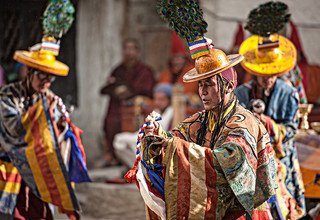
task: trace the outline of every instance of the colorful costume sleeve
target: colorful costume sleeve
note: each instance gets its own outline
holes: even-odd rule
[[[285,154],[285,149],[283,149],[282,144],[292,139],[295,135],[297,131],[298,125],[298,120],[297,116],[299,99],[298,95],[297,90],[292,87],[288,86],[283,80],[277,79],[274,90],[269,98],[269,102],[266,110],[265,115],[269,117],[266,127],[267,127],[271,139],[271,143],[275,145],[275,150],[278,156],[283,157]],[[240,104],[246,108],[249,108],[249,104],[252,97],[253,85],[252,81],[238,87],[235,91],[236,96],[239,100]]]
[[[213,155],[211,150],[183,140],[174,136],[169,142],[164,154],[163,163],[166,167],[165,174],[165,196],[167,219],[174,219],[182,218],[189,219],[216,219],[216,213],[218,194],[216,187],[216,175],[215,168],[213,164]]]
[[[246,130],[236,129],[230,132],[228,136],[220,147],[215,148],[213,151],[215,158],[218,162],[236,198],[248,213],[252,213],[253,209],[264,203],[270,196],[274,194],[274,190],[277,186],[275,179],[276,177],[276,173],[273,155],[273,151],[269,141],[268,135],[264,134],[258,142],[254,144],[253,138]]]
[[[60,207],[64,210],[74,211],[79,211],[80,208],[69,180],[67,172],[60,154],[59,146],[57,140],[57,126],[54,120],[54,113],[50,111],[47,99],[43,96],[27,109],[23,112],[19,111],[14,98],[6,96],[2,96],[0,100],[1,123],[0,130],[1,131],[0,140],[1,146],[5,151],[13,164],[18,170],[23,179],[30,188],[34,194],[44,201]],[[15,205],[15,200],[11,202]]]
[[[273,145],[277,155],[280,158],[285,157],[286,151],[284,148],[284,144],[288,141],[293,139],[297,131],[298,127],[298,119],[297,115],[298,111],[298,95],[295,89],[292,93],[288,94],[286,99],[284,102],[286,103],[278,103],[277,105],[285,106],[278,109],[278,113],[275,117],[270,117],[267,121],[267,125],[270,129],[269,133]],[[277,101],[270,101],[270,103],[276,105],[276,102]],[[281,118],[277,115],[281,114]],[[269,107],[268,111],[271,111]],[[282,111],[282,113],[279,112]]]
[[[22,146],[24,145],[24,141],[21,135],[25,132],[21,123],[21,115],[20,111],[16,108],[16,104],[14,103],[14,99],[7,97],[3,97],[0,101],[0,114],[1,122],[0,120],[1,126],[1,135],[0,139],[1,147],[2,147],[6,150],[10,150],[10,148],[7,143],[12,143],[10,144],[19,147],[17,146]]]

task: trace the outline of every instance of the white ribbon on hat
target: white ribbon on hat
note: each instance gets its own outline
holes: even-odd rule
[[[38,43],[34,45],[30,47],[29,46],[29,51],[34,52],[35,51],[39,51],[41,48],[41,43]]]
[[[213,47],[213,43],[212,39],[205,37],[203,38],[207,41],[207,45],[210,47],[208,48],[211,48]]]

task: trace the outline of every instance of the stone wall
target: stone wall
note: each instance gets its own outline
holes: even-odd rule
[[[84,130],[83,138],[88,158],[89,165],[96,158],[101,156],[102,123],[108,98],[100,96],[99,91],[106,80],[107,76],[113,67],[120,61],[121,57],[122,26],[124,9],[124,1],[114,0],[81,0],[78,5],[77,36],[77,68],[79,95],[79,106],[75,111],[73,115],[75,123]]]
[[[156,0],[129,0],[128,3],[128,24],[126,27],[127,31],[126,32],[127,36],[136,38],[139,40],[141,47],[141,59],[146,63],[152,67],[155,72],[155,76],[157,77],[160,71],[167,67],[167,63],[170,52],[170,34],[169,30],[164,22],[160,18],[156,12]]]

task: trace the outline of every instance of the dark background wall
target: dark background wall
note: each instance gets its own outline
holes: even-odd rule
[[[29,47],[41,42],[42,34],[42,28],[41,19],[48,2],[47,0],[0,0],[0,65],[5,69],[7,81],[10,82],[15,81],[17,76],[16,63],[13,59],[14,50],[28,50]],[[52,86],[52,90],[64,100],[67,105],[77,105],[77,88],[76,65],[76,41],[75,43],[76,35],[76,28],[75,21],[66,35],[62,37],[58,59],[59,60],[65,63],[71,68],[68,76],[63,78],[58,77]],[[76,1],[73,1],[74,6],[76,7]]]

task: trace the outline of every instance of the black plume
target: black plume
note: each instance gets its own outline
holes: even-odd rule
[[[187,41],[194,41],[196,38],[201,37],[207,32],[207,24],[203,18],[203,13],[199,5],[199,0],[170,0],[172,1],[164,0],[159,0],[157,6],[157,11],[161,18],[167,22],[168,22],[170,28],[174,30],[180,37],[187,39]]]
[[[247,30],[253,34],[259,35],[265,37],[267,37],[274,33],[278,33],[285,25],[289,21],[291,16],[288,12],[288,7],[285,3],[279,2],[275,2],[272,1],[259,5],[259,7],[252,10],[249,15],[247,23],[245,27]]]

